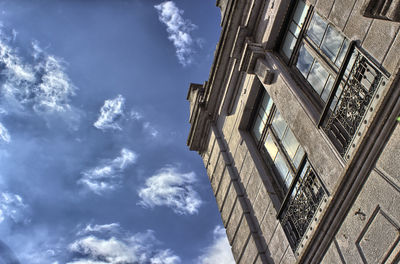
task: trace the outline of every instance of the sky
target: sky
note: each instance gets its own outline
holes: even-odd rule
[[[234,263],[205,169],[199,155],[189,151],[186,142],[189,130],[189,105],[185,98],[190,82],[203,83],[208,77],[220,31],[220,13],[214,1],[182,0],[169,1],[149,0],[0,0],[0,264],[85,264],[176,263],[223,264]]]

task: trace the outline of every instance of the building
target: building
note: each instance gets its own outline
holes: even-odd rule
[[[204,84],[191,84],[188,93],[191,126],[188,142],[190,149],[198,152],[203,159],[235,259],[239,263],[398,263],[400,258],[400,123],[396,120],[400,113],[400,87],[399,83],[400,49],[400,0],[218,0],[217,5],[221,10],[221,34],[209,78]]]

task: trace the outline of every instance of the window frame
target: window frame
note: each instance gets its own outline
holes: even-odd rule
[[[272,124],[277,113],[281,113],[264,87],[259,83],[257,92],[255,91],[256,96],[250,118],[247,124],[247,130],[254,143],[262,162],[265,164],[265,168],[270,172],[268,177],[272,180],[272,184],[275,193],[278,197],[279,203],[276,208],[276,217],[280,222],[293,252],[298,252],[302,240],[307,239],[306,233],[313,220],[315,215],[325,199],[329,195],[328,191],[309,160],[306,152],[288,125],[288,123],[281,117],[285,123],[285,129],[281,137],[276,132]],[[282,176],[273,159],[264,145],[269,133],[277,149],[274,160],[280,152],[284,158],[284,162],[288,168],[286,175]],[[297,142],[296,150],[293,155],[288,154],[284,141],[286,136],[290,131]],[[311,207],[305,214],[297,215],[295,208],[300,201],[305,201],[309,203]],[[302,149],[301,159],[297,166],[295,164],[296,156],[300,149]],[[268,113],[265,123],[258,123],[257,120],[259,116],[262,122],[265,113]],[[288,179],[290,171],[292,176],[291,181],[287,186],[285,182]],[[262,132],[259,140],[256,134],[260,132],[259,127],[262,127]],[[264,95],[269,97],[268,103],[264,103]],[[271,107],[263,107],[269,105],[269,102],[273,103]],[[263,115],[259,115],[262,111]]]
[[[255,103],[248,126],[248,130],[255,143],[257,149],[261,155],[263,161],[272,172],[272,177],[279,188],[279,196],[281,203],[281,208],[285,202],[286,197],[289,195],[295,184],[295,179],[298,179],[299,175],[301,174],[305,164],[309,162],[306,153],[303,149],[303,155],[299,163],[297,169],[283,143],[283,139],[288,132],[289,129],[294,136],[293,131],[289,128],[286,122],[286,127],[281,140],[272,124],[274,118],[279,111],[264,87],[260,83],[260,86]],[[286,186],[285,181],[284,177],[276,166],[268,151],[264,146],[264,145],[269,134],[278,150],[276,157],[280,153],[283,155],[285,164],[288,169],[288,173],[292,173],[292,179],[288,187]],[[272,106],[270,110],[261,134],[260,139],[258,139],[254,132],[254,129],[263,98],[267,94],[272,102]],[[299,146],[297,147],[296,152],[293,156],[294,160],[300,148],[303,148],[299,142],[298,141]]]
[[[298,0],[293,8],[289,11],[285,21],[286,26],[282,32],[280,37],[280,41],[277,46],[279,56],[290,70],[291,75],[300,85],[301,90],[305,95],[316,110],[319,118],[315,121],[320,127],[322,118],[328,112],[340,84],[343,81],[342,68],[347,65],[346,61],[351,54],[349,51],[353,49],[355,42],[350,40],[337,29],[336,26],[328,21],[316,12],[313,5],[309,5],[303,0]],[[328,74],[328,76],[325,81],[320,94],[317,92],[296,66],[300,50],[304,46],[307,51],[313,58],[312,64],[315,64],[316,60]],[[304,19],[302,27],[292,51],[290,58],[288,58],[283,50],[285,43],[286,35],[291,34],[290,27],[297,8],[300,2],[303,2],[308,8],[307,13]],[[347,49],[340,65],[336,65],[335,62],[331,61],[322,49],[322,44],[330,26],[332,28],[343,37],[342,42],[335,58],[336,61],[338,59],[344,45],[347,45]],[[314,43],[310,36],[307,35],[308,30],[313,19],[314,14],[317,14],[326,24],[323,35],[319,44]],[[322,97],[323,91],[329,81],[329,77],[333,79],[333,84],[326,98],[326,102]],[[313,65],[311,65],[308,72],[311,72]]]
[[[350,106],[362,102],[363,106],[370,105],[376,96],[372,93],[387,81],[390,76],[385,70],[354,41],[349,39],[331,23],[316,12],[312,6],[306,4],[304,0],[298,0],[295,7],[286,18],[286,28],[282,31],[279,46],[278,57],[286,61],[289,73],[299,85],[299,93],[305,102],[304,106],[312,115],[312,119],[318,128],[323,130],[335,149],[345,161],[349,159],[355,146],[354,142],[358,142],[356,135],[360,136],[364,127],[360,122],[366,117],[365,112],[354,109]],[[305,8],[296,11],[299,1],[307,5],[307,12],[299,37],[293,49],[289,61],[284,55],[289,52],[283,50],[286,38],[295,13],[300,14]],[[371,94],[367,97],[357,96],[358,84]],[[365,78],[372,74],[374,80],[367,85],[360,79]],[[313,75],[308,82],[308,76],[304,77],[300,70],[308,74],[314,71]],[[316,60],[320,65],[313,71],[313,65]],[[304,46],[301,62],[299,64],[300,51]],[[327,76],[324,83],[318,81]],[[350,116],[343,116],[344,112],[349,112]],[[363,74],[366,69],[370,74]],[[315,88],[310,84],[315,83]],[[325,41],[331,38],[331,42]]]

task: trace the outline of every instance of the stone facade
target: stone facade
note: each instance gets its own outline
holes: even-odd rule
[[[221,35],[208,81],[203,84],[191,84],[188,94],[191,128],[188,140],[190,149],[198,152],[203,159],[236,263],[399,263],[400,256],[400,123],[395,120],[400,114],[400,44],[399,1],[349,0],[221,0],[216,3],[221,9]],[[284,135],[279,136],[278,121],[285,125]],[[296,154],[291,154],[291,146],[296,146]],[[285,168],[288,176],[282,177]],[[283,161],[278,162],[278,154]]]

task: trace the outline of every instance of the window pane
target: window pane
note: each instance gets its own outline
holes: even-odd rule
[[[264,145],[270,156],[273,161],[274,161],[275,158],[277,153],[278,153],[278,149],[273,140],[272,139],[270,134],[269,133],[265,141]]]
[[[330,108],[333,111],[334,110],[338,102],[339,96],[341,95],[343,88],[342,89],[342,85],[343,84],[339,85],[338,89],[333,100],[331,105]]]
[[[323,51],[329,58],[334,63],[338,54],[344,39],[344,37],[335,29],[331,26],[328,26],[328,28],[322,44],[321,48]]]
[[[284,137],[282,141],[284,147],[290,158],[290,159],[294,160],[293,159],[299,146],[299,144],[293,133],[289,128],[288,130]]]
[[[324,68],[318,61],[315,61],[309,74],[308,79],[309,82],[313,88],[318,94],[319,95],[321,95],[323,89],[328,78],[329,74]]]
[[[309,8],[303,1],[299,1],[297,6],[296,9],[295,13],[293,17],[293,19],[301,28],[303,25],[303,23],[307,14]]]
[[[295,166],[297,170],[298,169],[302,160],[302,158],[303,158],[305,154],[304,150],[300,145],[293,160],[294,166]]]
[[[264,110],[265,109],[261,108],[260,109],[258,114],[262,120],[263,124],[265,125],[267,121],[268,115]]]
[[[335,63],[338,67],[340,67],[344,59],[350,43],[349,40],[345,39],[341,49],[339,53],[338,57]]]
[[[307,34],[316,45],[319,46],[324,35],[327,25],[327,24],[318,14],[314,13],[312,20],[309,27],[308,32]]]
[[[265,111],[266,115],[269,115],[271,109],[273,104],[273,102],[269,95],[266,93],[264,93],[263,100],[262,99],[262,104],[261,104],[263,108]]]
[[[327,102],[330,92],[331,91],[335,80],[334,79],[331,75],[330,75],[323,92],[321,96],[321,99],[325,102]]]
[[[253,131],[255,138],[256,136],[257,141],[259,141],[261,137],[264,126],[262,122],[260,117],[257,114],[257,117],[253,127]]]
[[[272,126],[274,127],[276,133],[280,140],[283,136],[287,126],[286,122],[284,120],[281,115],[279,111],[276,111],[275,115],[272,122]]]
[[[351,70],[352,70],[354,63],[357,57],[357,52],[353,52],[351,56],[348,64],[347,65],[345,72],[345,76],[348,76],[349,75]]]
[[[309,160],[307,160],[302,170],[300,175],[300,179],[298,180],[302,180],[306,174],[307,171],[310,166],[310,163],[307,161]]]
[[[288,189],[289,189],[294,177],[292,173],[289,171],[286,177],[285,181],[285,185],[287,188]]]
[[[282,49],[286,57],[290,59],[291,56],[295,45],[297,40],[293,35],[292,33],[288,32],[287,33],[285,37]]]
[[[296,66],[305,78],[307,78],[308,74],[309,71],[314,60],[314,59],[311,54],[307,51],[304,45],[302,45],[299,51],[298,57],[297,61]]]
[[[292,21],[290,25],[290,29],[289,27],[291,33],[297,38],[298,37],[301,30],[301,29],[297,24]]]
[[[277,169],[278,170],[283,181],[285,181],[286,176],[289,170],[284,160],[284,158],[280,152],[279,152],[277,156],[276,157],[275,162],[274,162]]]

